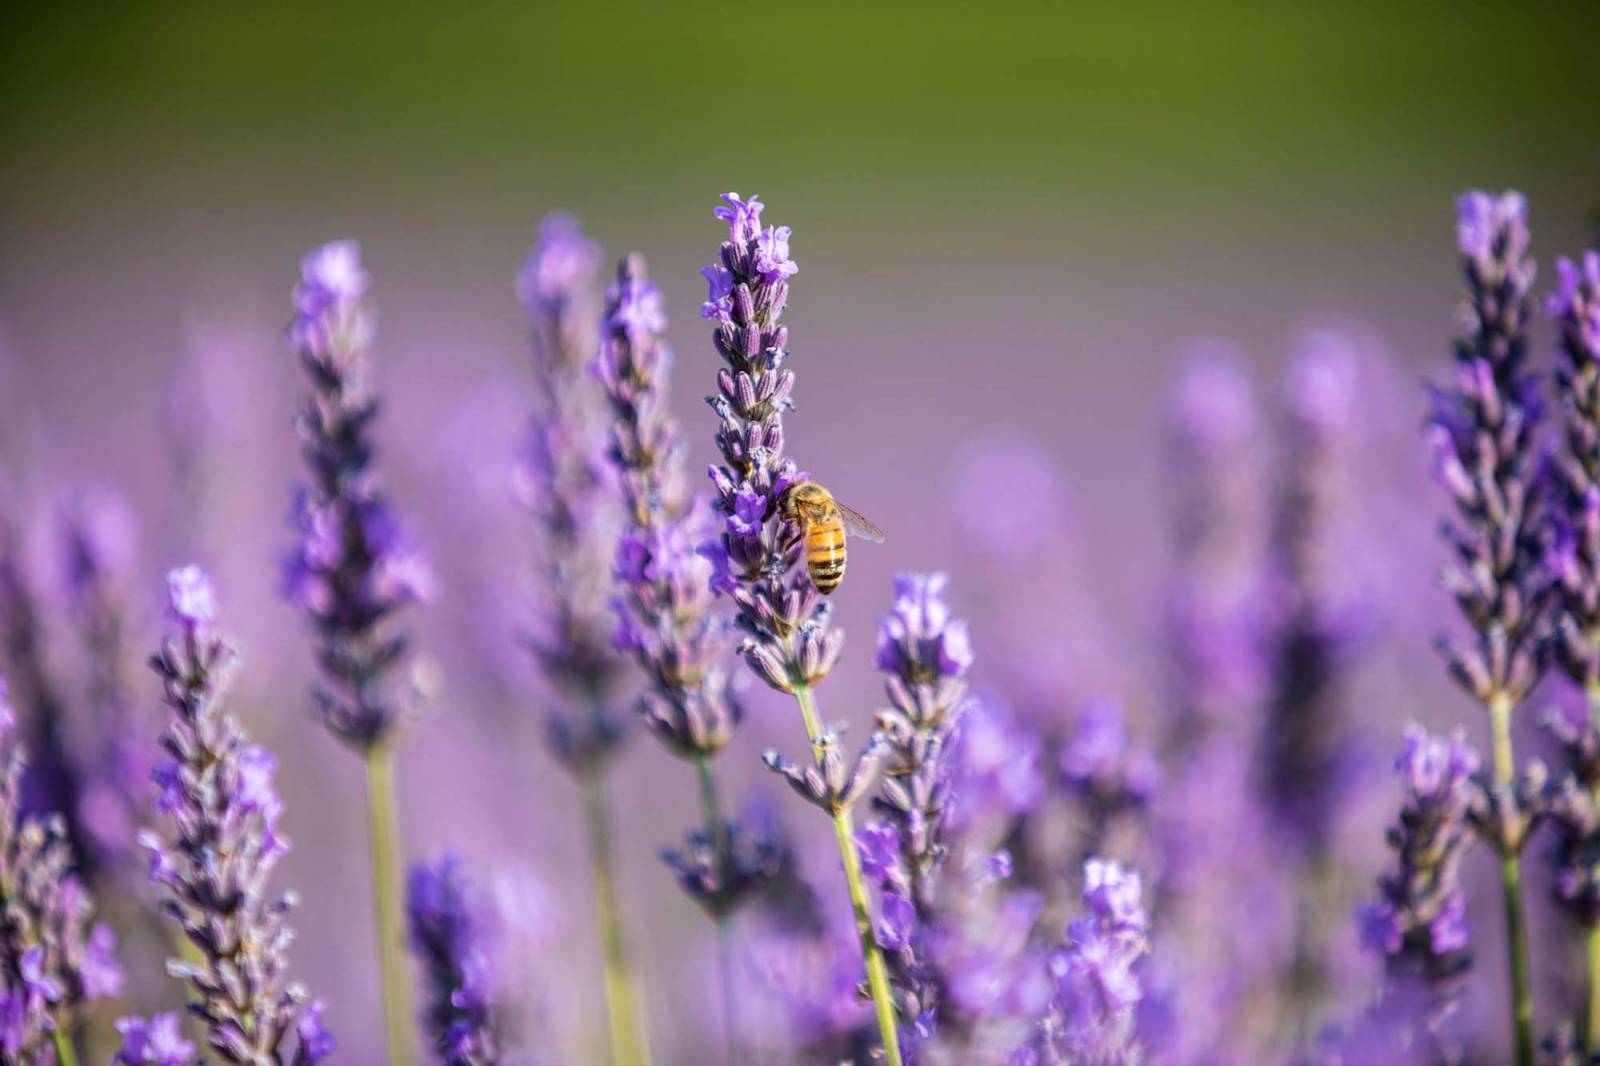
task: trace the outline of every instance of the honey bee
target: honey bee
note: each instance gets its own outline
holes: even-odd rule
[[[786,489],[779,501],[780,515],[799,529],[803,538],[809,576],[816,589],[824,595],[831,594],[842,582],[846,564],[846,533],[873,542],[882,542],[886,536],[875,524],[857,512],[839,503],[828,490],[813,482],[799,482]]]

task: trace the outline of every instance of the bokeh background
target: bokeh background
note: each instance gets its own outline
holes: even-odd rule
[[[280,338],[299,254],[330,237],[358,237],[375,280],[386,410],[380,430],[391,489],[440,562],[441,596],[415,623],[440,693],[401,761],[411,855],[454,847],[486,865],[524,869],[548,890],[542,961],[554,1046],[585,1062],[599,1013],[574,791],[538,745],[538,688],[511,640],[525,601],[529,529],[505,482],[528,402],[525,333],[510,281],[545,211],[572,209],[610,253],[643,250],[666,294],[678,359],[675,402],[701,462],[710,459],[710,416],[699,403],[714,371],[697,272],[721,238],[709,212],[718,192],[761,193],[772,221],[793,225],[798,274],[789,312],[800,405],[789,432],[801,463],[890,532],[887,546],[856,550],[838,607],[853,648],[827,692],[830,713],[864,723],[878,696],[867,647],[896,568],[947,568],[975,631],[981,688],[1048,658],[1072,696],[1112,692],[1143,716],[1160,701],[1157,625],[1165,559],[1163,414],[1174,364],[1198,338],[1229,337],[1257,373],[1264,406],[1276,404],[1285,360],[1307,328],[1336,325],[1368,358],[1370,580],[1385,615],[1366,705],[1386,752],[1407,717],[1471,720],[1427,649],[1444,604],[1432,590],[1434,502],[1417,433],[1423,376],[1445,368],[1455,288],[1451,197],[1468,186],[1524,190],[1542,264],[1591,240],[1600,203],[1600,120],[1593,75],[1600,11],[1582,4],[1076,5],[469,5],[47,5],[19,2],[0,10],[0,437],[9,512],[39,521],[80,487],[123,494],[141,529],[130,599],[147,639],[156,631],[160,574],[192,556],[218,570],[225,612],[248,652],[240,699],[251,728],[281,754],[296,848],[282,879],[303,891],[296,970],[323,996],[353,1062],[380,1059],[358,764],[310,721],[310,654],[274,580],[297,453],[291,426],[297,371]],[[704,1039],[704,928],[654,855],[694,819],[690,773],[640,741],[617,776],[624,883],[662,1061],[694,1062]],[[797,745],[789,708],[755,693],[753,719],[724,764],[743,789],[778,797],[756,759],[765,744]],[[803,840],[827,826],[791,807]],[[1394,796],[1380,771],[1375,806]]]

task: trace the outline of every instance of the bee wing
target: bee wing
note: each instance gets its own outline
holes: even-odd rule
[[[886,535],[876,524],[851,508],[835,501],[845,529],[849,534],[874,543],[883,543]]]

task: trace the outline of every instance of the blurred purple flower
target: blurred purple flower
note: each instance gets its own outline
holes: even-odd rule
[[[372,425],[380,406],[372,390],[372,321],[363,302],[368,282],[356,243],[342,240],[315,250],[302,261],[302,280],[294,295],[298,317],[289,334],[306,374],[308,388],[297,420],[309,481],[295,492],[293,521],[300,538],[283,559],[283,584],[287,599],[307,614],[315,629],[322,677],[315,691],[316,707],[325,724],[340,739],[363,752],[387,739],[404,711],[388,683],[406,653],[407,639],[393,632],[393,618],[402,607],[431,594],[432,579],[418,549],[403,530],[381,490],[373,459]],[[202,604],[177,609],[205,613]]]
[[[425,1021],[427,1033],[446,1066],[487,1066],[497,1061],[499,1040],[492,1014],[494,1009],[491,965],[475,897],[458,858],[448,854],[432,864],[416,864],[410,870],[407,894],[410,944],[423,966],[429,989]]]
[[[195,1046],[183,1038],[180,1017],[175,1013],[161,1013],[147,1021],[137,1017],[123,1017],[115,1023],[122,1040],[121,1046],[114,1059],[115,1066],[187,1066],[194,1061]]]

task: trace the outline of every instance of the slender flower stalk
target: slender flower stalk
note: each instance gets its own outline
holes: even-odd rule
[[[737,1059],[737,1001],[729,940],[731,915],[775,872],[780,858],[770,841],[750,840],[720,813],[712,761],[731,740],[743,714],[723,663],[731,644],[729,623],[712,611],[709,513],[703,502],[690,497],[684,473],[684,443],[677,423],[667,414],[666,395],[672,355],[662,336],[667,324],[658,288],[649,281],[642,256],[624,257],[607,295],[596,373],[605,389],[613,414],[610,452],[628,519],[614,562],[620,620],[616,643],[631,654],[648,680],[639,704],[640,716],[668,751],[694,764],[701,803],[703,828],[688,835],[686,850],[664,853],[686,891],[713,919],[717,931],[728,1061]]]
[[[795,697],[813,754],[814,766],[799,770],[768,752],[768,766],[786,774],[799,793],[829,812],[834,825],[886,1059],[893,1066],[902,1062],[894,1008],[884,959],[876,941],[850,808],[870,787],[882,750],[876,738],[851,767],[839,746],[839,729],[823,729],[813,693],[842,653],[843,634],[830,628],[831,609],[806,574],[800,530],[784,519],[779,505],[786,488],[805,477],[784,453],[783,413],[790,407],[795,375],[786,369],[788,334],[780,319],[788,297],[788,281],[799,269],[789,255],[790,228],[761,225],[762,202],[728,193],[714,213],[730,229],[716,263],[701,270],[709,285],[702,316],[714,323],[714,346],[726,365],[718,370],[716,395],[708,398],[719,420],[715,440],[723,461],[709,471],[717,494],[713,505],[726,521],[716,559],[716,588],[731,594],[746,638],[740,648],[749,667],[770,687]]]
[[[1550,510],[1546,562],[1554,587],[1555,660],[1586,694],[1587,713],[1578,722],[1556,714],[1547,724],[1566,753],[1568,770],[1557,786],[1549,812],[1557,835],[1557,899],[1585,926],[1587,943],[1586,1006],[1582,1036],[1589,1054],[1600,1051],[1600,625],[1600,623],[1600,252],[1588,251],[1577,264],[1565,258],[1557,260],[1557,286],[1547,306],[1558,327],[1562,357],[1555,372],[1565,448],[1555,460],[1557,491]]]
[[[92,1000],[120,995],[125,978],[115,958],[115,940],[108,926],[93,924],[94,906],[83,884],[72,871],[75,863],[61,815],[38,818],[21,813],[21,786],[27,758],[15,740],[16,718],[7,696],[4,678],[0,678],[0,814],[0,900],[5,914],[0,926],[0,1058],[7,1062],[48,1063],[53,1052],[57,1066],[71,1066],[76,1060],[74,1047],[83,1006]]]
[[[605,457],[605,401],[588,372],[599,346],[595,278],[600,254],[571,217],[555,213],[541,223],[538,243],[517,277],[517,291],[530,325],[536,408],[528,442],[518,473],[518,486],[538,528],[544,613],[526,642],[561,706],[549,709],[546,719],[548,747],[582,788],[594,897],[602,951],[610,1053],[616,1066],[640,1066],[649,1062],[649,1043],[641,1037],[641,1008],[616,889],[606,772],[627,731],[611,700],[624,663],[612,645],[611,564],[622,516]]]
[[[372,382],[374,321],[364,303],[369,282],[356,243],[342,240],[318,248],[303,259],[289,339],[307,376],[308,386],[298,423],[309,481],[295,493],[294,518],[299,538],[284,562],[284,585],[289,600],[308,615],[315,630],[321,677],[314,691],[316,709],[327,728],[365,759],[375,917],[382,973],[389,1062],[409,1066],[412,1060],[409,976],[404,954],[404,923],[400,894],[400,836],[393,775],[396,734],[406,710],[392,680],[405,658],[409,641],[394,629],[393,618],[402,607],[429,596],[434,582],[426,560],[405,531],[381,490],[373,459],[372,425],[380,408]]]
[[[424,1017],[426,1030],[443,1066],[491,1066],[500,1061],[500,1040],[493,1015],[491,968],[478,905],[458,858],[446,856],[435,863],[413,865],[408,878],[407,904],[411,945],[425,969],[429,1001]]]
[[[1542,413],[1537,380],[1526,371],[1526,341],[1535,264],[1527,255],[1526,203],[1520,195],[1473,192],[1459,198],[1457,237],[1467,285],[1454,352],[1457,374],[1452,386],[1433,390],[1430,432],[1436,477],[1448,491],[1457,517],[1444,531],[1453,559],[1443,579],[1474,634],[1471,644],[1441,641],[1453,677],[1487,709],[1493,741],[1492,782],[1483,834],[1500,855],[1509,963],[1513,1039],[1517,1066],[1530,1066],[1533,1059],[1533,1007],[1521,889],[1520,855],[1534,816],[1517,798],[1511,719],[1540,676],[1539,632],[1546,592],[1540,545],[1542,489],[1536,433]]]
[[[292,893],[274,896],[268,886],[273,872],[290,847],[278,829],[284,806],[274,787],[275,758],[252,743],[223,703],[238,656],[233,645],[215,631],[216,601],[209,577],[193,566],[168,575],[170,631],[152,660],[171,717],[160,742],[164,755],[154,774],[161,791],[156,807],[170,825],[170,839],[149,831],[140,836],[150,853],[149,878],[163,893],[163,909],[196,951],[194,960],[172,959],[167,971],[189,985],[192,1012],[203,1022],[209,1047],[222,1061],[247,1066],[312,1066],[330,1056],[334,1042],[321,1024],[321,1002],[308,1002],[306,989],[287,980],[288,947],[294,936],[286,920],[297,899]]]

